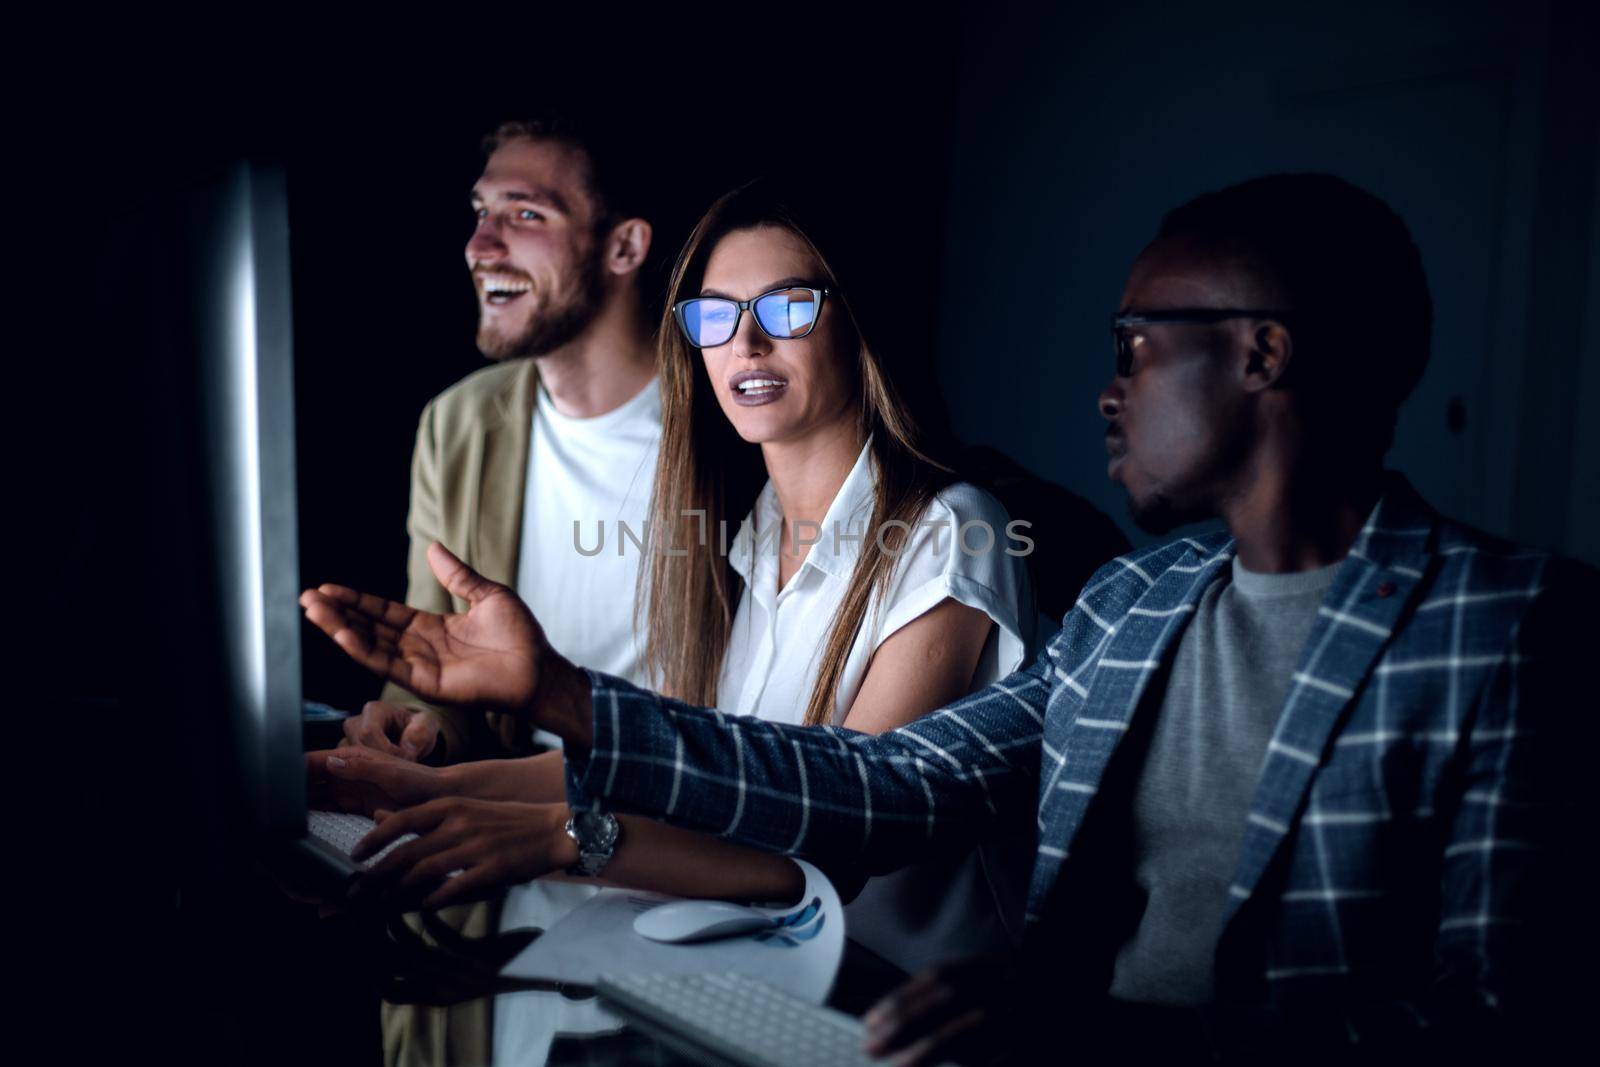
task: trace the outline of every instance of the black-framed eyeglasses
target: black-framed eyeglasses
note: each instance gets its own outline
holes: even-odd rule
[[[1208,325],[1239,318],[1252,318],[1286,320],[1291,313],[1282,311],[1223,308],[1180,308],[1145,312],[1128,312],[1112,316],[1111,323],[1116,359],[1116,372],[1118,377],[1129,377],[1132,372],[1133,355],[1131,342],[1126,332],[1129,328],[1150,325]]]
[[[736,333],[741,315],[747,309],[751,310],[759,327],[770,337],[781,340],[802,338],[809,334],[818,320],[824,299],[833,292],[826,288],[785,287],[742,301],[717,297],[698,297],[673,304],[674,317],[689,343],[698,348],[717,347],[730,341]]]

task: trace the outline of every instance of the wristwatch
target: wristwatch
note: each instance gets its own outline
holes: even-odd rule
[[[573,814],[565,823],[565,833],[578,845],[579,861],[567,869],[566,874],[584,877],[596,877],[613,856],[620,838],[620,824],[614,815],[592,811],[581,811]]]

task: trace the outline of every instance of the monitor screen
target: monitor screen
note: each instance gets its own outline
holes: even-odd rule
[[[123,569],[130,587],[120,602],[136,606],[141,625],[127,639],[139,649],[127,677],[138,694],[124,713],[165,734],[175,795],[196,838],[213,843],[244,830],[291,837],[303,831],[305,816],[301,723],[301,660],[288,214],[285,174],[278,167],[239,163],[208,172],[154,197],[118,222],[107,250],[101,291],[103,343],[128,379],[119,403],[127,424],[120,455],[129,512],[142,517],[129,536]]]
[[[239,165],[220,178],[203,250],[209,261],[197,309],[206,317],[200,351],[213,537],[217,546],[215,586],[224,657],[228,712],[232,715],[240,781],[247,808],[261,831],[299,833],[305,823],[304,771],[301,759],[301,670],[292,346],[287,199],[283,172],[272,167]]]

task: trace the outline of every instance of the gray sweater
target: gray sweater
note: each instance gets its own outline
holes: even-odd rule
[[[1231,574],[1224,574],[1204,594],[1178,646],[1143,765],[1136,772],[1133,803],[1133,879],[1146,895],[1146,907],[1133,933],[1117,954],[1110,993],[1119,1000],[1192,1006],[1213,999],[1213,960],[1231,881],[1259,771],[1305,641],[1338,565],[1307,572],[1262,575],[1245,570],[1235,557]]]

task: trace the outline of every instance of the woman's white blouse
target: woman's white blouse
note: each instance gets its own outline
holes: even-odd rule
[[[866,536],[872,510],[876,472],[868,440],[817,531],[802,529],[797,536],[815,542],[786,587],[778,590],[778,531],[782,529],[781,510],[770,480],[731,545],[728,562],[746,579],[718,686],[718,708],[786,723],[800,723],[817,679],[822,652]],[[1022,552],[1029,542],[1008,536],[1008,514],[993,496],[966,483],[940,491],[900,551],[886,596],[872,606],[854,638],[834,701],[832,724],[842,723],[856,698],[874,652],[894,633],[948,597],[982,611],[994,622],[970,687],[975,690],[1010,674],[1032,653],[1037,617]],[[1019,839],[938,855],[898,872],[870,879],[846,909],[847,936],[910,973],[938,961],[1014,947],[1018,936],[1026,878],[1032,859],[1032,842]]]
[[[817,531],[805,526],[789,535],[813,542],[801,566],[782,590],[778,589],[779,541],[783,515],[770,479],[729,547],[729,563],[745,582],[719,679],[718,708],[786,723],[800,723],[817,679],[822,653],[865,539],[873,505],[876,471],[868,440]],[[984,612],[995,622],[972,683],[975,690],[1019,668],[1034,644],[1036,616],[1022,552],[1028,543],[1009,534],[1007,512],[991,494],[963,482],[940,491],[899,552],[886,597],[874,601],[851,647],[835,698],[832,724],[842,723],[859,690],[873,654],[888,637],[948,597]]]

